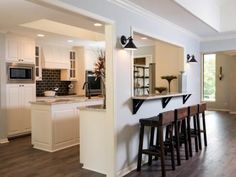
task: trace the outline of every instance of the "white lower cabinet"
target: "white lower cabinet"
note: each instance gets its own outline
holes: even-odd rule
[[[7,87],[7,112],[8,136],[13,136],[22,134],[30,132],[31,128],[31,124],[30,105],[30,101],[35,101],[36,97],[35,90],[35,84],[8,84]]]
[[[46,151],[51,152],[57,151],[65,148],[79,144],[79,113],[78,108],[82,106],[99,105],[103,103],[103,99],[97,100],[90,99],[92,100],[74,102],[72,103],[57,103],[59,102],[45,104],[41,102],[36,102],[31,105],[32,129],[32,143],[34,148]]]

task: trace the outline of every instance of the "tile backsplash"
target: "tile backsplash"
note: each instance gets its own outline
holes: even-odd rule
[[[68,85],[72,82],[68,81],[60,81],[60,76],[61,72],[60,70],[48,69],[43,69],[42,72],[42,81],[36,81],[36,95],[39,96],[44,96],[44,91],[49,90],[54,90],[56,86],[57,87],[60,89],[57,91],[57,95],[68,95],[69,91]]]

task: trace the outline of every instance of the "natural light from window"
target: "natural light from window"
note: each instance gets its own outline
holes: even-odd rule
[[[203,78],[204,81],[203,86],[204,84],[203,93],[203,100],[206,101],[215,101],[216,89],[216,58],[216,54],[205,54],[204,57],[204,64],[203,69],[204,73]]]

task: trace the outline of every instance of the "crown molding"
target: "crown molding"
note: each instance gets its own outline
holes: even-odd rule
[[[170,26],[181,32],[182,32],[200,41],[202,40],[202,38],[194,33],[173,23],[151,12],[127,0],[107,0],[107,1],[112,3],[125,9],[131,12],[150,19],[150,18],[156,21],[158,21],[165,24]]]
[[[205,42],[216,41],[225,40],[232,39],[236,39],[236,33],[234,34],[227,34],[216,36],[202,38],[201,42]]]

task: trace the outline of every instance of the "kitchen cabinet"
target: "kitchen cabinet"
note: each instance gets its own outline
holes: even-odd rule
[[[32,143],[34,148],[50,152],[54,152],[71,146],[78,145],[80,141],[80,137],[79,133],[80,126],[79,113],[78,108],[85,106],[100,105],[104,102],[102,98],[91,98],[93,99],[70,97],[72,98],[56,99],[53,101],[47,100],[46,101],[40,100],[32,103],[31,109],[32,125]]]
[[[35,48],[35,42],[33,39],[21,37],[8,35],[6,39],[6,60],[9,62],[13,62],[30,63],[34,63],[34,59],[35,53],[34,54]]]
[[[74,51],[70,51],[70,69],[65,70],[61,70],[61,80],[64,81],[76,81],[77,79],[77,72],[76,74],[77,70],[76,65],[77,64],[76,57],[76,52]]]
[[[35,77],[37,81],[42,80],[42,70],[41,55],[41,50],[40,46],[36,46],[35,49]]]
[[[7,90],[6,97],[7,97],[6,101],[7,109],[8,131],[8,136],[12,136],[26,133],[30,132],[31,128],[31,124],[30,105],[30,101],[34,101],[36,98],[35,84],[7,84]]]

